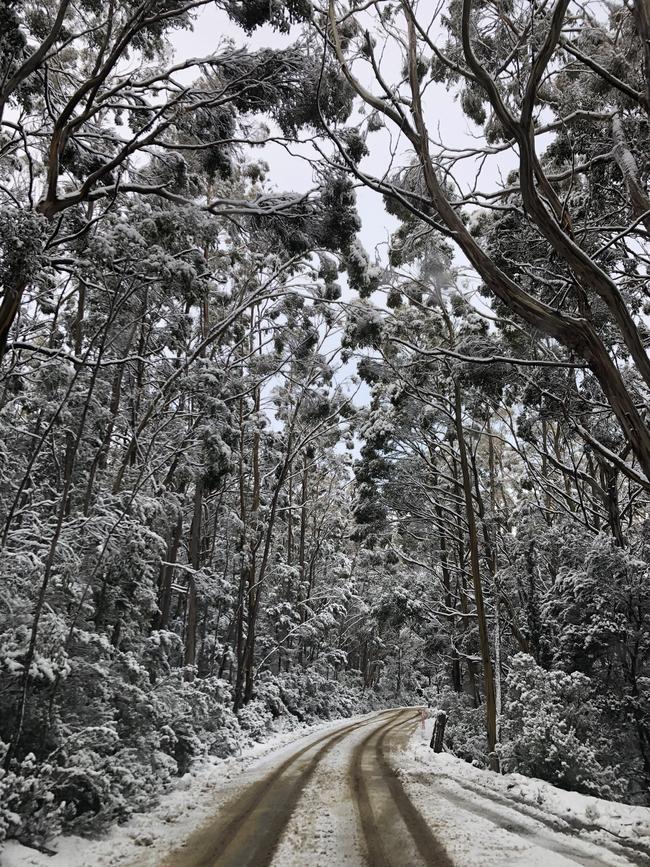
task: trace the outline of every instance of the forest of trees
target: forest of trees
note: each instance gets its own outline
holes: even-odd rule
[[[143,808],[203,753],[225,756],[266,735],[276,719],[307,721],[355,714],[373,706],[427,703],[448,712],[447,748],[485,767],[530,774],[571,790],[647,805],[650,786],[650,356],[650,13],[647,3],[530,3],[519,0],[360,3],[263,0],[0,1],[0,838],[40,841],[60,828],[93,834]],[[215,8],[239,40],[214,35],[212,54],[175,57],[175,38],[201,20],[205,7]],[[387,245],[366,251],[359,189],[392,228]],[[279,151],[312,173],[309,190],[278,190],[272,168]],[[252,48],[261,32],[270,48]]]

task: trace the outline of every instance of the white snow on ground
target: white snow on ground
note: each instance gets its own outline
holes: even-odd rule
[[[349,768],[352,750],[362,738],[367,737],[368,729],[364,727],[348,736],[331,750],[319,763],[314,776],[306,787],[284,832],[272,862],[273,867],[355,867],[364,863],[362,835],[349,786]]]
[[[135,814],[127,823],[115,827],[105,836],[96,841],[74,836],[61,836],[48,841],[48,846],[58,854],[50,856],[9,840],[0,856],[0,867],[107,867],[136,864],[140,867],[154,867],[173,849],[179,846],[198,827],[217,812],[221,804],[254,779],[258,778],[262,770],[288,755],[294,742],[309,735],[315,735],[365,717],[361,716],[330,721],[274,733],[267,740],[246,750],[239,756],[226,759],[208,758],[200,762],[187,774],[178,781],[172,790],[160,797],[160,802],[147,813]]]
[[[457,867],[563,867],[578,863],[590,867],[624,867],[650,862],[625,843],[642,847],[650,853],[650,810],[563,791],[547,783],[515,774],[499,775],[473,767],[449,754],[435,755],[429,747],[432,720],[417,729],[406,750],[387,753],[405,789],[444,846]],[[148,812],[136,815],[98,841],[69,836],[56,838],[47,844],[58,852],[53,858],[10,840],[0,858],[1,867],[111,867],[115,865],[153,867],[218,811],[221,804],[289,755],[297,739],[322,733],[350,722],[345,719],[278,733],[235,758],[201,762]],[[364,735],[363,729],[347,738],[323,759],[303,795],[282,838],[273,864],[279,867],[351,867],[362,862],[362,843],[346,775],[352,747]]]
[[[607,867],[643,863],[639,851],[626,846],[627,842],[650,852],[650,809],[625,805],[561,790],[543,781],[516,774],[500,775],[476,768],[449,754],[436,755],[428,746],[433,722],[429,719],[424,728],[419,728],[406,751],[392,755],[391,760],[405,789],[439,838],[458,867],[488,867],[492,865],[519,865],[527,867],[548,867],[579,863]]]

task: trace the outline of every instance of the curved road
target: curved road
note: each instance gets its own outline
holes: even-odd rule
[[[383,711],[297,743],[287,757],[250,783],[222,807],[213,820],[198,830],[163,862],[163,867],[332,867],[440,867],[479,862],[458,857],[458,827],[474,814],[479,822],[490,818],[488,804],[482,809],[468,801],[463,805],[442,789],[434,793],[457,811],[455,823],[456,840],[446,841],[445,824],[425,818],[389,762],[389,755],[406,744],[421,718],[418,708]],[[532,838],[547,856],[546,865],[575,864],[604,865],[642,863],[577,840],[569,835],[545,829],[542,836],[523,823],[512,823],[508,832],[520,842]],[[503,851],[504,861],[487,860],[480,863],[538,864],[527,860],[522,849],[519,861]]]

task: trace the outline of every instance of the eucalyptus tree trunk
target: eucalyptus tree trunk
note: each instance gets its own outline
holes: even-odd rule
[[[182,533],[183,521],[182,512],[180,509],[177,520],[172,529],[167,549],[166,563],[161,567],[159,583],[159,595],[158,606],[159,610],[154,622],[155,628],[164,630],[168,628],[170,615],[172,595],[172,586],[174,571],[174,565],[177,559]]]
[[[303,455],[303,464],[301,482],[300,530],[299,539],[299,584],[298,601],[303,603],[307,599],[303,598],[306,570],[306,540],[308,521],[308,512],[307,501],[309,486],[309,471],[307,457]],[[299,653],[300,661],[304,669],[306,661],[305,653],[306,649],[304,640],[300,638],[300,649]],[[306,617],[306,606],[302,605],[300,611],[301,620],[304,624]]]
[[[238,544],[239,566],[235,618],[235,631],[234,644],[236,668],[233,705],[235,712],[243,705],[243,675],[245,640],[244,599],[247,585],[246,544],[248,513],[246,501],[246,486],[244,462],[245,436],[243,408],[243,399],[239,400],[239,461],[238,484],[240,530]]]
[[[201,552],[202,516],[204,483],[202,479],[197,479],[195,486],[195,492],[193,510],[193,517],[190,531],[189,550],[191,571],[188,578],[186,605],[186,621],[184,659],[184,665],[189,668],[193,668],[196,662],[197,614],[197,598],[196,583],[194,571],[200,569]],[[192,680],[194,675],[192,670],[187,670],[186,679]]]
[[[486,730],[490,762],[493,767],[497,766],[495,747],[497,739],[496,728],[496,711],[494,678],[484,601],[481,573],[477,525],[469,463],[462,422],[462,406],[460,385],[454,382],[454,401],[455,423],[468,530],[471,571],[479,635],[480,650],[483,670],[484,691],[486,711]]]
[[[622,531],[621,514],[618,492],[618,480],[619,474],[616,468],[610,464],[604,461],[599,461],[601,477],[601,486],[604,492],[604,500],[607,511],[608,521],[611,533],[618,547],[625,547],[626,541]]]
[[[462,616],[461,621],[461,628],[466,631],[469,625],[468,617],[469,613],[469,604],[466,579],[467,557],[464,538],[465,538],[466,529],[463,523],[463,514],[464,510],[460,501],[455,505],[457,530],[456,551],[457,564],[459,578],[457,583]],[[467,669],[470,689],[476,707],[480,706],[480,694],[477,682],[475,664],[472,659],[467,658]],[[459,477],[457,456],[454,454],[452,458],[452,469],[455,488],[460,500],[464,500],[463,486]],[[454,438],[450,437],[450,444]],[[461,677],[461,691],[462,689],[462,675]]]
[[[445,603],[450,612],[455,608],[455,600],[453,596],[449,563],[449,555],[447,541],[447,535],[444,529],[444,516],[440,503],[436,497],[434,504],[434,510],[438,524],[439,554]],[[462,681],[459,656],[453,641],[453,636],[456,626],[456,620],[455,616],[450,616],[449,620],[452,643],[450,673],[450,679],[453,690],[457,693],[462,692]],[[432,481],[435,488],[438,484],[438,475],[434,468]]]

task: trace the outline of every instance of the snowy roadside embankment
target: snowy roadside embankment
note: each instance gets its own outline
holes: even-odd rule
[[[391,759],[400,779],[418,807],[434,827],[439,823],[441,834],[449,845],[449,853],[463,865],[474,840],[476,854],[481,853],[481,865],[502,864],[505,851],[511,846],[515,863],[530,865],[548,864],[549,850],[556,852],[558,865],[570,859],[569,849],[583,853],[587,863],[628,864],[650,863],[650,808],[628,805],[560,789],[544,781],[517,774],[498,774],[475,767],[448,753],[434,754],[429,745],[433,721],[428,719],[425,726],[418,729],[405,751],[393,755]],[[459,840],[455,840],[455,830],[459,830]]]
[[[115,826],[102,838],[93,840],[71,835],[57,836],[46,844],[58,854],[52,856],[22,845],[14,840],[7,841],[0,856],[0,867],[107,867],[137,863],[138,867],[153,867],[174,848],[180,845],[198,827],[217,811],[221,805],[247,783],[249,769],[263,765],[279,756],[287,747],[303,737],[323,732],[364,716],[364,715],[307,725],[301,724],[288,730],[273,732],[268,739],[243,750],[240,755],[223,759],[208,757],[196,763],[167,793],[161,795],[157,804],[148,812],[135,814],[123,825]]]

